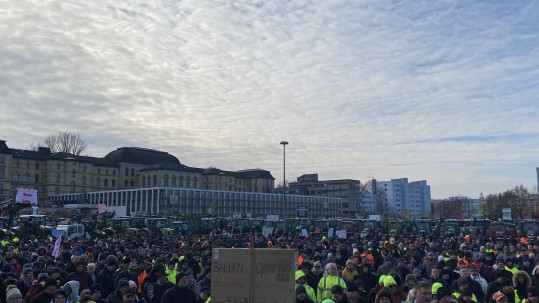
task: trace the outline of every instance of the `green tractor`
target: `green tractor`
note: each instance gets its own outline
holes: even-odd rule
[[[174,229],[170,227],[169,220],[166,218],[161,218],[151,217],[146,219],[146,227],[139,231],[139,234],[146,236],[156,235],[169,236],[174,235]]]
[[[92,238],[102,238],[114,235],[115,231],[111,226],[111,222],[115,216],[115,212],[111,212],[105,211],[107,212],[93,214],[91,221],[81,221],[85,228]]]
[[[43,215],[22,215],[18,217],[18,225],[13,228],[14,233],[20,237],[23,237],[29,235],[33,235],[37,238],[43,239],[51,235],[52,227],[46,225],[46,217]]]

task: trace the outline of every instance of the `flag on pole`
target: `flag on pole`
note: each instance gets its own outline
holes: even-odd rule
[[[53,248],[52,256],[56,258],[59,254],[61,243],[62,237],[60,236],[56,239],[55,243],[54,250]]]

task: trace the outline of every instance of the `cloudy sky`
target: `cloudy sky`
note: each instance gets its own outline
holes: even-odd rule
[[[276,0],[92,1],[0,0],[0,136],[11,148],[24,148],[64,129],[78,133],[89,143],[88,155],[101,157],[118,147],[135,146],[164,150],[178,157],[185,165],[233,170],[260,168],[270,170],[278,183],[283,179],[283,149],[279,142],[287,139],[286,176],[289,181],[308,173],[318,173],[320,179],[394,179],[425,180],[430,184],[433,199],[465,194],[474,198],[484,194],[501,192],[520,184],[536,188],[539,149],[539,1],[478,1],[296,0],[292,1]]]

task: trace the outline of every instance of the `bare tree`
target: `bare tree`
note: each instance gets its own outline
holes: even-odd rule
[[[58,152],[62,152],[77,155],[81,155],[87,149],[87,145],[86,141],[81,138],[80,135],[67,130],[68,131],[62,131],[55,135],[51,135],[44,139],[43,143],[30,144],[30,150],[36,150],[40,147],[46,147],[50,148],[52,153]]]

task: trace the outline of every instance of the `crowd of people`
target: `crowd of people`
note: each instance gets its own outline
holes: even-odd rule
[[[350,237],[346,239],[328,238],[321,234],[303,237],[291,233],[278,237],[255,235],[198,235],[165,237],[157,236],[149,237],[120,234],[104,239],[82,239],[60,242],[53,238],[36,239],[32,234],[19,240],[5,235],[1,242],[0,267],[0,302],[57,303],[135,303],[211,303],[211,248],[245,248],[252,245],[256,248],[294,249],[298,257],[295,272],[295,298],[287,298],[298,303],[451,303],[539,303],[539,242],[525,239],[472,239],[468,237],[445,239],[438,239],[420,236],[392,237],[381,235],[366,238]]]

